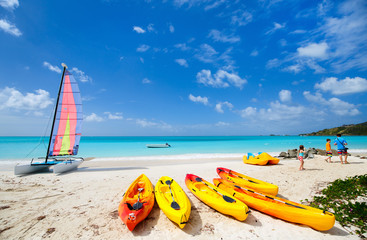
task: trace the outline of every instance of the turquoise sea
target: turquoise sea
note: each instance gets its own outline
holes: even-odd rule
[[[334,136],[327,137],[325,136],[212,136],[154,137],[99,137],[84,136],[81,140],[78,156],[85,157],[126,157],[149,156],[165,156],[169,155],[200,154],[212,155],[219,154],[245,154],[248,152],[257,152],[262,151],[276,153],[290,149],[298,148],[302,143],[306,148],[311,147],[325,149],[326,137],[335,140]],[[36,137],[0,137],[0,162],[9,161],[30,159],[34,157],[43,157],[47,149],[48,138]],[[345,136],[350,152],[357,151],[367,152],[367,136]],[[156,149],[147,148],[145,144],[163,144],[167,142],[173,147]]]

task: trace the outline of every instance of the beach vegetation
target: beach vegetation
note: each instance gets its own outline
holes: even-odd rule
[[[356,234],[362,238],[366,238],[367,230],[367,174],[345,178],[344,180],[338,179],[331,183],[324,189],[320,193],[320,195],[316,196],[310,201],[307,198],[304,203],[306,203],[313,207],[319,208],[333,213],[336,219],[346,230],[352,234]]]
[[[363,136],[367,135],[367,121],[363,123],[357,124],[353,124],[345,125],[333,128],[325,129],[315,132],[304,134],[300,134],[303,136],[333,136],[337,134],[356,136]]]

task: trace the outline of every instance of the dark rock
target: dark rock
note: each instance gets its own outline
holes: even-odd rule
[[[288,153],[289,158],[297,158],[297,149],[290,149],[289,148]]]
[[[320,149],[316,149],[317,153],[316,154],[324,156],[326,156],[326,150]]]
[[[326,151],[322,149],[316,149],[316,151],[317,153],[315,154],[319,155],[326,156]],[[333,149],[331,151],[333,156],[338,156],[337,150]]]
[[[281,152],[279,155],[279,157],[287,158],[288,156],[289,155],[285,152]]]

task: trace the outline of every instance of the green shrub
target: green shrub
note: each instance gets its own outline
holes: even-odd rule
[[[328,185],[329,186],[321,191],[321,196],[314,196],[312,201],[304,200],[307,202],[313,207],[319,208],[333,213],[337,221],[344,227],[352,227],[357,228],[349,233],[359,235],[359,237],[364,238],[367,231],[367,174],[364,175],[349,177],[344,180],[338,179]]]

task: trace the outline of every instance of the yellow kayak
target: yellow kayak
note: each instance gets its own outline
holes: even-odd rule
[[[176,223],[180,228],[184,228],[189,218],[191,211],[191,205],[190,201],[187,196],[178,183],[171,178],[166,176],[160,178],[155,186],[155,194],[156,200],[160,208],[170,220]]]
[[[263,153],[259,153],[258,158],[268,160],[267,164],[274,165],[278,164],[279,162],[279,158],[276,158],[265,152],[261,152]]]
[[[209,206],[222,213],[228,215],[232,216],[238,220],[243,222],[247,218],[249,210],[246,204],[237,199],[226,192],[216,187],[212,184],[197,176],[192,174],[187,174],[185,180],[186,185],[192,192],[196,197]]]
[[[262,165],[275,165],[279,163],[279,158],[272,157],[272,156],[267,153],[263,152],[258,155],[256,155],[256,156],[251,153],[248,153],[248,155],[244,155],[243,157],[243,161],[245,164]]]
[[[272,195],[277,195],[278,191],[278,186],[270,183],[253,178],[247,176],[234,171],[226,168],[219,167],[217,170],[218,175],[223,179],[230,181],[232,181],[238,185],[241,186],[249,188],[258,191],[256,192],[260,192]]]
[[[268,162],[268,160],[264,158],[260,158],[257,156],[252,155],[254,154],[247,154],[249,155],[244,155],[243,157],[243,161],[245,164],[260,165],[266,165]]]
[[[256,192],[252,190],[241,187],[230,181],[222,179],[213,179],[214,185],[234,196],[245,203],[250,207],[272,216],[291,222],[306,225],[316,230],[322,231],[326,231],[332,228],[335,222],[335,217],[332,213],[315,208],[304,205],[284,199]]]

